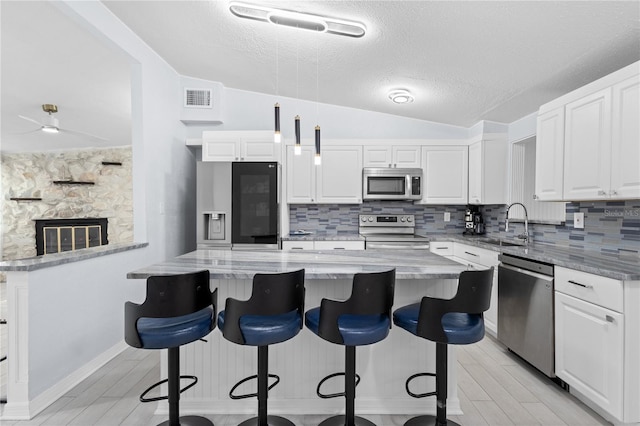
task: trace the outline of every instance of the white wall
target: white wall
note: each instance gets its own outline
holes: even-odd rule
[[[134,241],[150,243],[146,248],[35,271],[29,274],[29,400],[57,384],[61,378],[96,358],[107,349],[123,341],[123,326],[124,304],[126,300],[143,301],[145,281],[126,279],[127,272],[183,253],[195,247],[194,237],[187,230],[195,215],[195,162],[192,152],[184,146],[185,130],[179,119],[180,80],[176,72],[125,26],[100,2],[61,1],[53,4],[107,43],[129,55],[132,66],[132,120]]]
[[[323,138],[332,139],[459,139],[466,139],[469,132],[466,128],[387,114],[327,104],[319,104],[307,101],[227,88],[224,89],[223,124],[207,126],[195,125],[188,126],[187,133],[188,138],[202,138],[202,130],[261,130],[274,128],[274,105],[277,101],[280,105],[282,135],[284,139],[294,139],[294,117],[298,114],[301,118],[301,137],[313,139],[315,126],[320,125]]]

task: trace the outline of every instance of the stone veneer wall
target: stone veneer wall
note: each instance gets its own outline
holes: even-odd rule
[[[623,201],[566,203],[567,222],[563,225],[530,224],[530,231],[533,241],[552,244],[569,248],[573,247],[610,253],[624,253],[633,256],[640,256],[640,200]],[[425,206],[403,201],[387,201],[383,202],[366,202],[360,205],[290,205],[290,231],[301,229],[314,232],[319,236],[358,233],[358,214],[365,213],[414,214],[416,218],[416,227],[419,232],[429,235],[461,234],[464,230],[464,215],[466,206]],[[510,232],[505,234],[506,205],[481,206],[486,228],[486,234],[495,237],[515,236],[523,232],[523,223],[515,223],[510,226]],[[585,229],[573,229],[573,212],[585,212]],[[442,216],[445,211],[451,212],[451,221],[445,223]]]
[[[2,229],[3,246],[2,260],[11,260],[36,256],[34,219],[75,218],[104,217],[108,218],[108,243],[133,242],[132,171],[132,152],[130,146],[104,149],[78,150],[59,152],[3,154],[1,161],[2,184],[3,188]],[[53,181],[70,179],[81,181],[93,181],[95,185],[55,185]],[[27,197],[42,198],[42,201],[12,201],[11,197]],[[122,166],[112,165],[103,165],[102,161],[109,162],[121,162]]]

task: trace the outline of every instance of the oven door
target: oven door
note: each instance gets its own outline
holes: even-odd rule
[[[381,241],[377,242],[373,241],[366,241],[365,249],[370,250],[429,250],[429,242],[420,243],[422,242],[403,242]]]

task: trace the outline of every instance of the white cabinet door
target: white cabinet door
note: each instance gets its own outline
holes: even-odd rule
[[[421,146],[393,146],[392,149],[393,167],[404,168],[421,168]]]
[[[314,250],[314,241],[303,240],[301,241],[282,241],[282,250],[286,251],[295,250]]]
[[[393,166],[392,151],[389,146],[365,146],[364,149],[363,167],[377,167],[384,168]]]
[[[640,198],[640,82],[639,77],[634,77],[613,86],[612,103],[612,156],[610,197],[618,199],[636,199]]]
[[[389,167],[398,168],[420,168],[421,164],[421,151],[420,146],[416,145],[412,146],[364,146],[363,167],[380,167],[385,168]]]
[[[545,201],[558,201],[563,199],[564,143],[564,133],[565,129],[564,120],[564,107],[561,107],[537,117],[536,159],[535,182],[535,193],[538,200]]]
[[[324,203],[338,203],[357,204],[362,202],[362,150],[361,146],[329,146],[323,148],[321,153],[322,157],[322,164],[319,166],[311,166],[317,168],[317,187],[316,191],[317,195],[317,202]]]
[[[251,138],[246,138],[241,141],[241,161],[279,161],[280,157],[281,144],[277,144],[273,142],[273,133],[268,133],[266,138],[253,137]]]
[[[287,146],[286,155],[287,202],[290,204],[299,204],[312,203],[316,201],[316,174],[315,170],[317,166],[314,165],[315,147],[307,146],[303,146],[301,154],[298,156],[294,155],[294,146]]]
[[[469,148],[469,177],[468,190],[469,188],[468,201],[469,204],[507,204],[507,191],[508,145],[506,139],[498,140],[483,140],[470,145]]]
[[[240,159],[239,144],[235,139],[226,140],[210,139],[204,136],[203,135],[202,152],[202,161],[224,162],[237,161]]]
[[[314,242],[314,248],[317,250],[364,250],[365,246],[364,241],[336,241],[322,240],[318,240]]]
[[[429,204],[444,204],[448,205],[459,204],[466,204],[468,199],[468,146],[424,146],[422,150],[423,180],[423,197],[420,203]]]
[[[563,197],[568,200],[585,200],[604,199],[609,196],[611,155],[611,88],[594,93],[565,106],[564,178]]]
[[[622,418],[623,392],[624,315],[555,291],[555,296],[555,365],[556,375],[603,409],[617,418]]]

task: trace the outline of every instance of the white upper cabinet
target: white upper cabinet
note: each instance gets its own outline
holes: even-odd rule
[[[507,204],[507,154],[508,148],[507,141],[503,139],[496,140],[484,140],[471,144],[468,149],[469,172],[468,179],[468,204]]]
[[[611,177],[610,194],[612,198],[629,199],[640,199],[640,76],[636,76],[613,86],[612,101],[612,118]]]
[[[419,145],[408,146],[394,145],[388,146],[378,145],[364,146],[364,154],[363,167],[380,167],[385,168],[389,167],[400,168],[420,168],[421,164],[421,151]]]
[[[611,169],[611,89],[605,89],[566,105],[565,114],[564,169],[565,169],[563,194],[566,199],[573,200],[589,200],[608,197],[609,192]]]
[[[466,204],[468,200],[468,146],[422,146],[423,187],[423,197],[419,204],[444,204],[449,205]]]
[[[323,203],[340,203],[357,204],[362,202],[362,146],[327,146],[322,148],[321,154],[322,160],[322,164],[317,167],[316,177],[317,181],[317,201]]]
[[[637,62],[566,95],[542,106],[538,115],[536,170],[536,196],[542,200],[564,200],[568,201],[624,199],[640,199],[640,193],[640,96],[640,62]]]
[[[204,131],[202,142],[202,161],[222,162],[237,161],[279,161],[280,155],[281,145],[273,142],[273,131]]]
[[[314,203],[316,200],[316,174],[314,162],[315,148],[310,146],[302,146],[301,155],[294,155],[294,146],[287,146],[286,153],[286,168],[287,190],[287,202],[291,204],[297,204]]]
[[[332,204],[357,204],[362,202],[362,146],[328,146],[324,145],[321,152],[322,158],[321,165],[314,165],[315,150],[314,146],[302,146],[302,152],[300,156],[294,155],[294,146],[287,146],[286,176],[287,180],[287,203],[292,204],[311,204],[315,203]]]
[[[554,110],[539,116],[537,120],[536,157],[535,190],[536,198],[542,201],[558,201],[563,199],[564,143],[564,108],[558,108]]]

